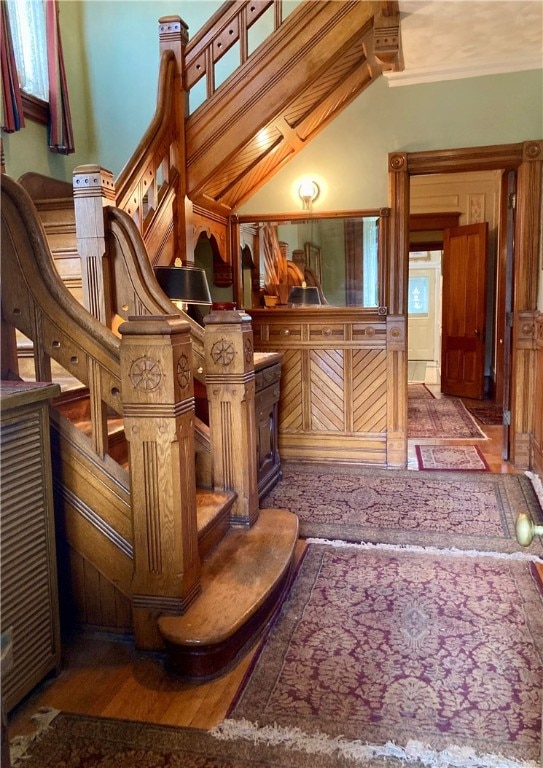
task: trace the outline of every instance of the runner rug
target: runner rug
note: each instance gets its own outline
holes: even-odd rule
[[[245,740],[221,741],[202,730],[161,726],[144,723],[59,713],[47,728],[28,744],[24,753],[16,743],[12,754],[21,756],[12,760],[12,768],[265,768],[340,768],[335,757],[306,754],[281,745],[274,746],[249,743]]]
[[[434,399],[434,396],[424,383],[408,383],[408,398],[415,399]]]
[[[408,438],[471,438],[483,439],[486,437],[469,413],[459,398],[418,398],[408,399]]]
[[[329,739],[341,739],[343,755],[363,759],[373,745],[382,747],[385,754],[424,756],[428,765],[504,767],[513,765],[540,765],[543,674],[543,601],[528,563],[511,560],[422,555],[409,552],[363,551],[353,545],[340,549],[324,545],[310,545],[290,595],[227,719],[215,731],[224,737],[244,735],[254,741],[291,743],[295,749],[316,750]]]
[[[282,466],[282,478],[261,503],[262,508],[286,508],[299,516],[301,537],[459,548],[503,552],[511,552],[521,549],[515,538],[515,521],[519,512],[528,512],[537,523],[543,523],[543,514],[531,481],[526,475],[464,472],[453,473],[400,470],[286,462]],[[535,539],[529,550],[541,555],[543,549],[540,539]]]
[[[483,405],[481,406],[469,406],[468,411],[475,416],[477,420],[486,425],[503,425],[503,407],[494,405]]]
[[[488,465],[478,446],[464,445],[457,446],[439,445],[424,445],[416,445],[415,448],[419,469],[431,471],[489,471]]]

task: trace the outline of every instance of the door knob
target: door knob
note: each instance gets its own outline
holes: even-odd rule
[[[529,546],[532,542],[534,537],[543,535],[543,525],[536,525],[530,515],[521,512],[517,517],[516,522],[516,536],[518,543],[522,546]]]

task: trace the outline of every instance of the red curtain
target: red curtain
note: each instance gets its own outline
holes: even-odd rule
[[[1,5],[2,36],[1,53],[2,92],[3,106],[3,129],[7,132],[14,132],[20,130],[25,124],[23,111],[22,100],[9,23],[7,4],[2,0]]]
[[[49,147],[51,151],[66,154],[73,153],[75,150],[68,95],[66,75],[63,59],[58,12],[58,0],[46,0],[46,26],[48,61],[49,93],[49,114],[48,133]]]

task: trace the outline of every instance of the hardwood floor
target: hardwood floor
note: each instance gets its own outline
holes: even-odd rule
[[[111,636],[79,636],[64,642],[62,670],[57,677],[44,682],[9,715],[8,728],[9,737],[31,733],[35,727],[30,718],[40,707],[50,707],[75,713],[136,720],[176,726],[211,728],[224,718],[256,651],[255,647],[226,674],[217,680],[195,686],[184,683],[169,675],[159,654],[143,654],[134,650],[131,639]],[[489,439],[477,442],[492,472],[515,472],[514,468],[502,460],[502,426],[483,428]],[[415,441],[409,441],[409,466],[416,470]],[[306,544],[300,541],[297,553],[301,554]],[[452,443],[474,443],[467,440]]]

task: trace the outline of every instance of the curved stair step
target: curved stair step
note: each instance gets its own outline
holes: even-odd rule
[[[194,682],[204,681],[220,675],[255,639],[282,602],[292,574],[295,548],[298,535],[298,517],[287,510],[261,510],[257,522],[249,529],[231,529],[220,543],[202,562],[201,584],[202,592],[193,605],[182,616],[164,616],[159,619],[158,626],[168,652],[171,668],[179,675]]]
[[[237,495],[233,492],[208,490],[196,488],[196,496],[198,543],[199,554],[202,559],[214,548],[230,529],[230,512]]]

